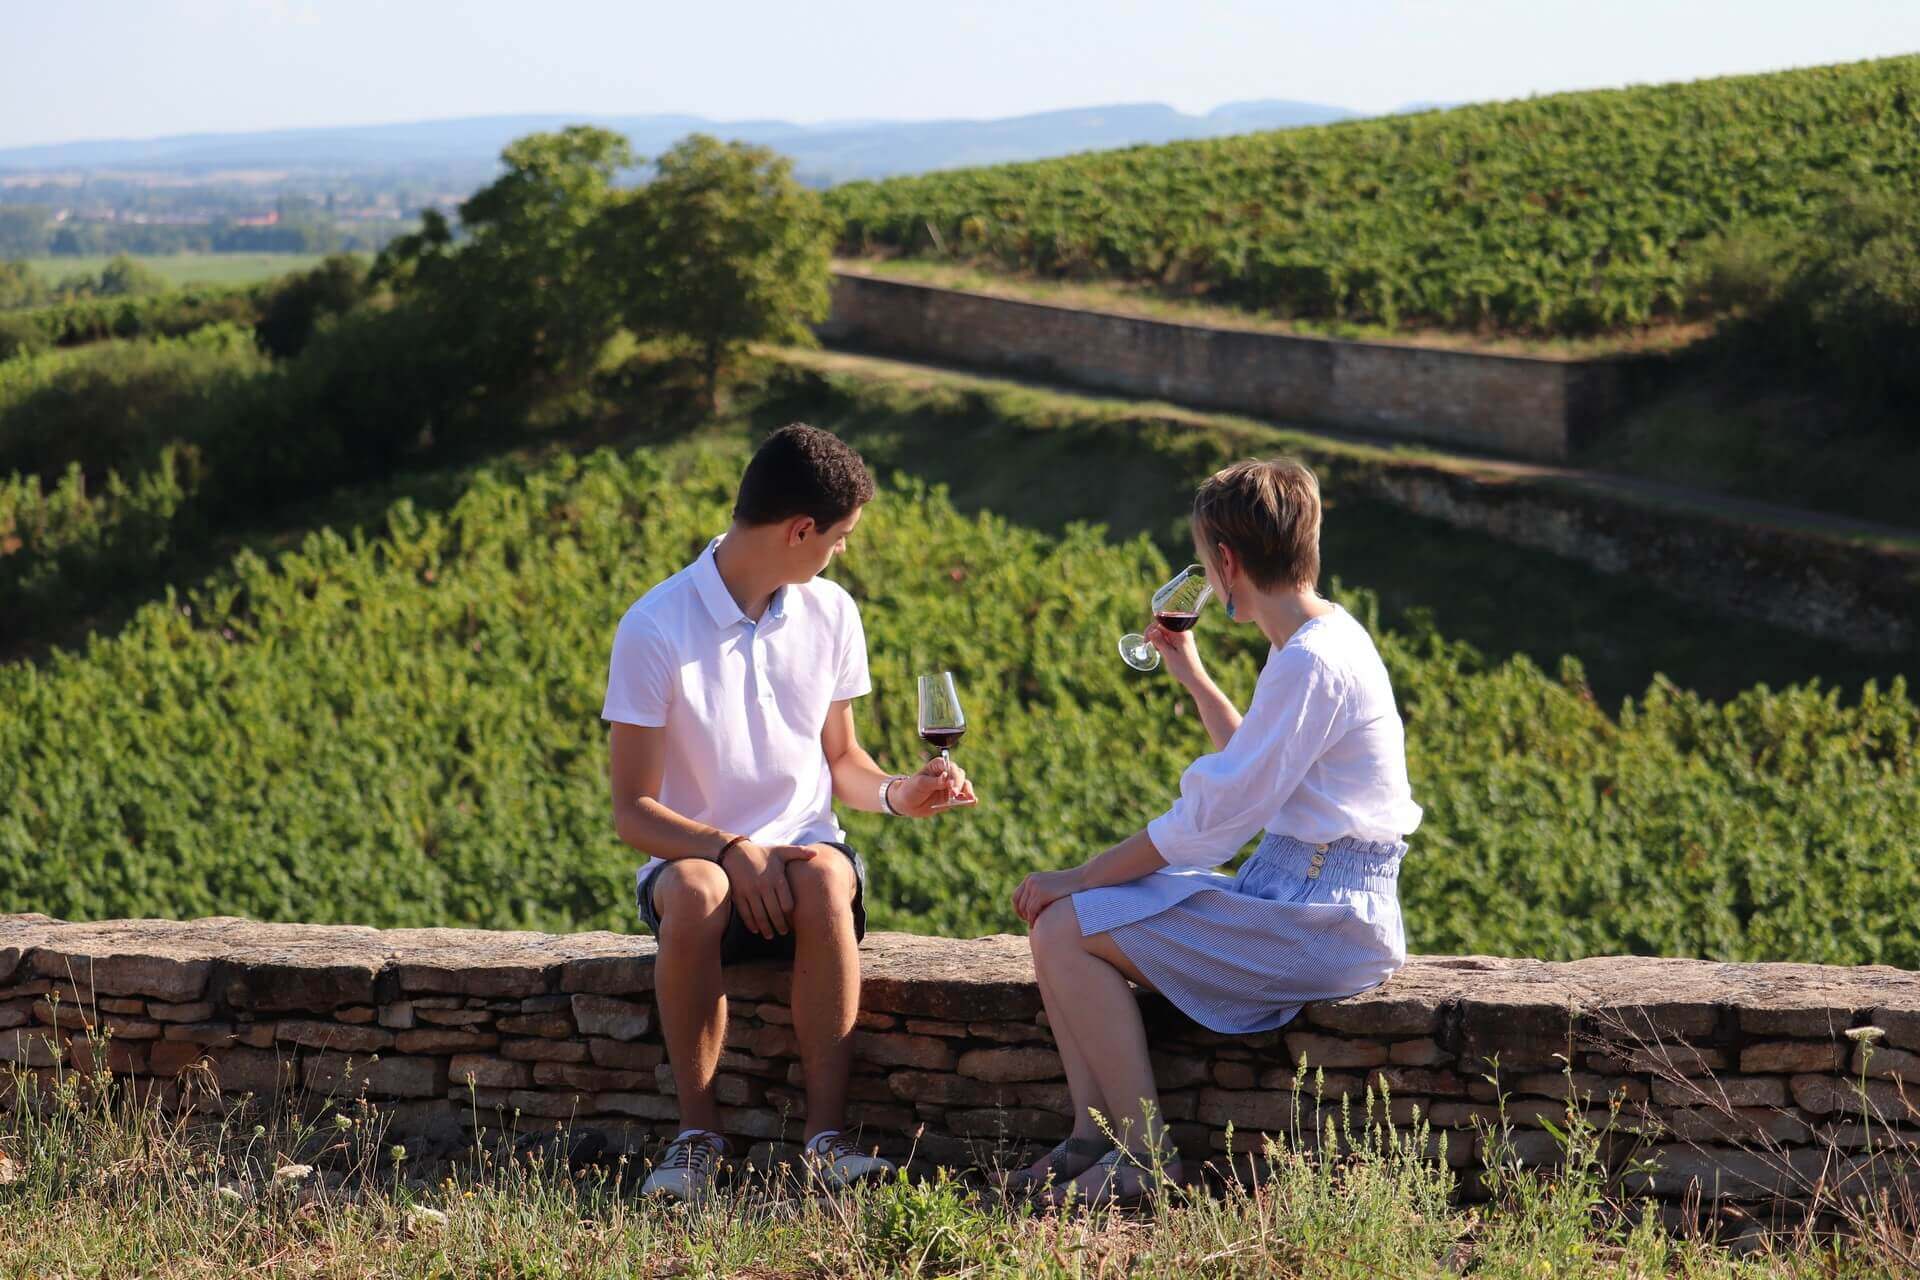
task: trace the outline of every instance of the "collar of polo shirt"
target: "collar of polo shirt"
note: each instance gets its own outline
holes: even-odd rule
[[[718,570],[715,553],[723,539],[724,535],[712,539],[694,567],[693,577],[699,596],[717,626],[724,628],[738,624],[757,625],[739,606]],[[783,619],[787,588],[783,585],[774,592],[762,622]]]

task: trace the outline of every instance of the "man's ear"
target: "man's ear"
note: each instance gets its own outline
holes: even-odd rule
[[[803,542],[819,531],[812,517],[803,515],[789,519],[787,527],[787,540],[789,547]]]
[[[1227,544],[1221,542],[1216,544],[1216,559],[1219,575],[1223,583],[1230,581],[1239,567],[1237,557]]]

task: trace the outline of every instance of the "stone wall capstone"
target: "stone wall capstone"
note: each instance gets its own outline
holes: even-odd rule
[[[1506,1123],[1513,1158],[1550,1164],[1559,1154],[1549,1130],[1574,1105],[1608,1128],[1632,1188],[1660,1198],[1803,1199],[1819,1177],[1830,1188],[1876,1172],[1865,1134],[1911,1142],[1920,1131],[1920,974],[1901,970],[1614,957],[1559,963],[1485,957],[1416,957],[1381,989],[1312,1007],[1279,1032],[1229,1038],[1204,1030],[1149,993],[1142,996],[1167,1118],[1186,1153],[1225,1166],[1229,1152],[1254,1152],[1265,1133],[1314,1142],[1328,1116],[1384,1093],[1395,1125],[1428,1124],[1431,1154],[1462,1171],[1467,1188],[1489,1153],[1490,1127]],[[388,1116],[394,1140],[447,1154],[488,1133],[530,1134],[556,1125],[622,1152],[643,1153],[676,1131],[676,1102],[653,1007],[653,941],[604,931],[571,935],[258,923],[235,918],[67,923],[36,915],[0,916],[0,1059],[48,1081],[70,1068],[108,1069],[165,1105],[220,1113],[244,1096],[284,1092],[312,1108],[366,1096]],[[960,940],[879,932],[864,942],[850,1119],[865,1143],[920,1163],[981,1168],[1016,1160],[1067,1133],[1072,1107],[1022,937]],[[786,971],[755,964],[726,971],[731,1015],[718,1080],[724,1127],[762,1162],[795,1153],[805,1105]],[[89,1029],[107,1034],[105,1062],[96,1063]]]

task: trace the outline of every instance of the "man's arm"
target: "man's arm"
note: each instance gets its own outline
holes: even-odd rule
[[[835,798],[841,803],[863,811],[884,812],[880,789],[889,777],[857,741],[850,698],[833,702],[822,731],[822,748],[830,768]],[[916,774],[905,776],[892,785],[891,800],[894,811],[907,816],[926,817],[944,809],[976,803],[972,786],[961,767],[935,756]]]
[[[616,833],[623,842],[640,852],[670,860],[685,857],[714,858],[733,835],[680,814],[658,800],[667,752],[666,729],[616,722],[611,725],[609,766]]]
[[[670,860],[686,858],[717,860],[728,879],[732,901],[750,929],[768,939],[788,933],[793,901],[785,870],[786,863],[813,858],[812,847],[787,845],[767,847],[686,817],[660,802],[657,797],[664,771],[666,730],[614,722],[610,739],[610,772],[616,832],[623,841],[640,852]]]

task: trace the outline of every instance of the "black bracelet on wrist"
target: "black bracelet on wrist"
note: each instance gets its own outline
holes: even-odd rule
[[[717,864],[721,863],[726,852],[738,844],[749,841],[749,837],[745,835],[735,835],[726,842],[713,856],[713,861]]]

